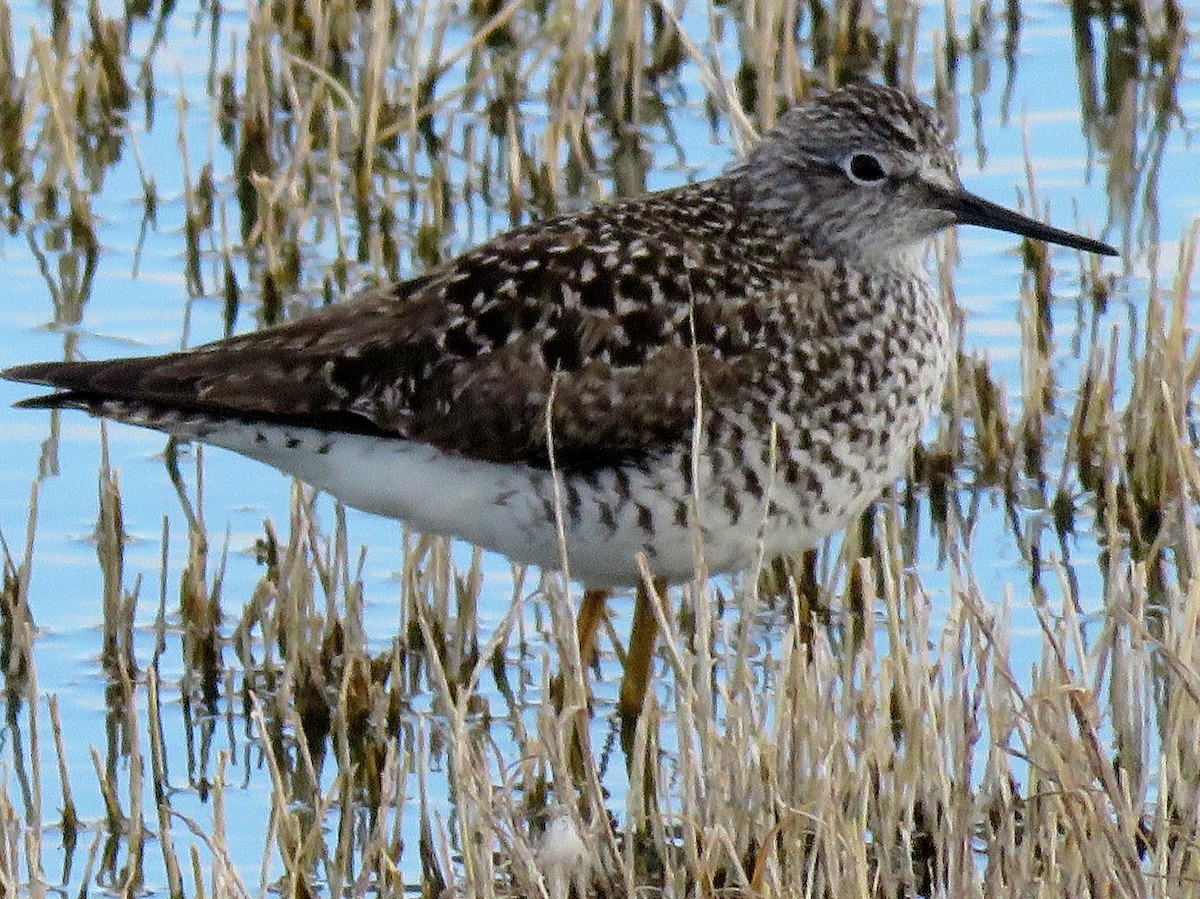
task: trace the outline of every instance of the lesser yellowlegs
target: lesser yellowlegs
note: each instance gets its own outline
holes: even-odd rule
[[[677,582],[694,576],[699,545],[708,572],[743,569],[762,551],[767,557],[802,550],[845,525],[903,471],[920,431],[938,402],[951,353],[950,311],[928,279],[923,258],[934,234],[955,223],[985,226],[1096,253],[1116,255],[1105,243],[1050,227],[972,195],[960,185],[951,135],[935,111],[900,90],[861,84],[822,94],[788,112],[745,160],[720,177],[517,228],[408,281],[378,289],[280,326],[167,355],[91,362],[48,362],[11,368],[3,376],[57,389],[22,406],[69,407],[225,447],[276,466],[360,508],[405,520],[420,530],[457,536],[526,564],[562,568],[589,588],[581,625],[584,654],[590,654],[605,589],[639,582],[638,554],[656,578]],[[655,620],[641,591],[622,697],[626,710],[640,705],[649,670]]]

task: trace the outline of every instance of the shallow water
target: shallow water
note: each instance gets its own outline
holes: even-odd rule
[[[1016,58],[1002,58],[1002,24],[974,57],[960,59],[957,76],[962,177],[970,189],[1004,204],[1028,203],[1026,167],[1035,173],[1038,209],[1058,225],[1100,234],[1126,252],[1122,261],[1104,265],[1120,279],[1103,314],[1080,296],[1075,253],[1054,250],[1052,371],[1063,397],[1069,396],[1091,351],[1092,335],[1120,328],[1121,354],[1130,350],[1154,274],[1169,283],[1188,224],[1200,205],[1199,150],[1193,123],[1200,111],[1200,64],[1185,50],[1176,95],[1178,112],[1159,128],[1145,101],[1159,82],[1154,73],[1129,83],[1139,102],[1131,132],[1114,111],[1081,121],[1080,70],[1099,78],[1103,55],[1075,61],[1068,9],[1050,2],[1023,4]],[[40,222],[33,202],[0,245],[6,299],[0,305],[0,367],[75,353],[87,358],[165,351],[222,336],[221,254],[210,247],[200,262],[205,293],[190,301],[184,271],[185,188],[178,134],[184,135],[192,181],[205,162],[214,166],[230,239],[236,239],[238,215],[228,178],[234,160],[209,117],[210,13],[187,6],[171,15],[154,58],[153,124],[142,97],[133,99],[128,128],[157,190],[156,222],[146,229],[137,159],[127,139],[120,159],[89,189],[100,244],[96,270],[77,321],[68,301],[54,302],[82,265],[59,221]],[[58,418],[52,473],[38,479],[51,416],[10,408],[30,390],[3,381],[0,391],[0,532],[17,562],[22,557],[31,485],[39,483],[30,603],[37,629],[35,661],[39,696],[56,696],[63,716],[67,766],[77,780],[88,781],[93,746],[125,777],[100,659],[104,614],[95,545],[100,426],[78,413]],[[113,425],[107,429],[109,459],[119,472],[126,532],[124,584],[130,590],[140,577],[132,651],[141,666],[154,654],[161,591],[171,620],[187,543],[186,521],[162,459],[163,437]],[[257,884],[270,797],[262,762],[230,703],[206,747],[187,744],[180,685],[189,673],[172,632],[160,661],[174,808],[201,821],[209,812],[196,783],[212,775],[215,749],[231,751],[226,815],[248,838],[231,833],[236,865],[252,888]],[[1024,265],[1011,236],[962,228],[953,291],[966,316],[965,349],[985,357],[1008,395],[1010,419],[1020,412],[1022,357],[1019,301]],[[203,451],[203,505],[215,559],[225,541],[230,553],[220,592],[230,627],[264,571],[254,554],[266,518],[285,528],[293,485],[283,475],[226,453]],[[695,65],[685,65],[667,92],[674,140],[660,126],[646,129],[651,159],[644,186],[654,188],[716,173],[733,158],[727,122],[713,139],[702,105],[704,90]],[[1011,593],[1014,634],[1036,637],[1040,630],[1029,600],[1030,567],[999,492],[982,490],[969,544],[975,571],[998,603]],[[366,545],[364,621],[373,650],[391,647],[404,616],[396,601],[405,538],[398,524],[351,511],[346,513],[353,558]],[[1083,611],[1095,611],[1101,589],[1097,542],[1085,516],[1068,542]],[[511,568],[504,559],[485,555],[479,623],[485,636],[509,614],[513,593]],[[917,28],[915,82],[925,97],[933,93],[943,21],[942,4],[926,5]],[[455,252],[507,227],[507,213],[476,198],[470,210],[459,210],[446,249]],[[332,234],[304,235],[300,299],[320,302],[321,281],[337,251]],[[934,619],[944,610],[949,575],[927,522],[913,564],[934,601]],[[0,745],[12,797],[30,760],[27,709],[9,718]],[[48,32],[45,9],[21,3],[12,7],[12,35],[21,72],[34,38]],[[217,70],[245,51],[246,11],[223,10],[216,29]],[[615,727],[604,714],[615,700],[618,665],[609,655],[597,692],[596,746],[605,747]],[[1061,552],[1043,509],[1023,506],[1015,513],[1021,530],[1049,556]],[[1057,480],[1070,405],[1064,398],[1046,418],[1049,479]],[[82,885],[85,851],[51,853],[46,878],[73,890]],[[231,261],[243,291],[236,329],[254,328],[257,294],[252,267],[236,254]],[[95,790],[74,790],[86,842],[103,840],[103,803]],[[417,692],[405,717],[413,753],[431,728],[429,701]],[[444,764],[434,753],[429,770],[434,811],[451,817]],[[521,105],[527,137],[545,127],[547,113],[534,97]],[[768,653],[785,616],[765,612],[756,635]],[[129,36],[135,62],[151,43],[153,24],[137,21]],[[60,799],[53,777],[46,776],[41,820],[51,822]],[[536,597],[523,612],[532,640],[547,613]],[[607,766],[605,784],[618,800],[624,789],[622,765]],[[195,450],[184,449],[180,468],[196,494]],[[739,55],[730,29],[729,43],[714,50],[732,72]],[[415,851],[398,860],[410,883],[421,877]],[[1015,645],[1015,670],[1029,668],[1039,651]],[[626,634],[631,603],[617,600],[615,630]],[[145,873],[148,890],[164,889],[153,853]],[[160,583],[164,518],[169,522],[167,582]],[[332,502],[321,500],[320,519],[327,534],[335,527]],[[417,845],[415,810],[403,820],[406,846]],[[693,9],[684,20],[705,34],[706,11]],[[974,496],[969,469],[958,486],[964,507]],[[54,771],[53,748],[42,740],[43,771]],[[1101,50],[1117,39],[1092,21]],[[481,687],[485,700],[505,706],[493,683]],[[421,266],[414,256],[402,255],[399,268],[410,274]],[[531,704],[538,699],[536,668],[526,683]],[[455,545],[454,560],[465,569],[470,548]],[[610,146],[600,145],[598,166],[608,171]],[[1134,164],[1114,164],[1127,142]],[[1047,579],[1051,603],[1062,600],[1052,577]],[[371,275],[364,265],[351,271],[352,283]],[[465,73],[460,65],[444,76],[446,86]],[[451,181],[465,169],[452,163]]]

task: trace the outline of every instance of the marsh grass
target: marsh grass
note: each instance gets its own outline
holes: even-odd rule
[[[1197,232],[1185,233],[1169,284],[1150,283],[1144,312],[1123,328],[1103,312],[1127,286],[1085,259],[1056,274],[1043,247],[1023,247],[1019,383],[1004,383],[988,360],[961,354],[936,431],[916,453],[912,475],[839,541],[736,582],[686,584],[654,601],[663,632],[655,692],[623,746],[610,693],[623,633],[598,669],[581,671],[570,591],[555,579],[515,570],[501,618],[480,614],[485,578],[479,553],[457,566],[445,541],[405,533],[395,638],[370,633],[362,549],[355,549],[345,516],[296,485],[286,518],[262,525],[256,585],[238,594],[225,582],[238,548],[208,528],[202,457],[166,452],[187,530],[186,559],[169,558],[171,518],[165,518],[151,641],[138,639],[149,579],[128,570],[119,465],[104,443],[95,542],[102,585],[96,689],[104,692],[106,734],[92,745],[93,771],[71,770],[59,701],[37,686],[37,481],[22,552],[4,543],[2,654],[10,736],[0,757],[0,896],[43,895],[53,888],[221,897],[392,894],[452,895],[1183,896],[1200,894],[1200,743],[1200,596],[1193,396],[1200,360],[1188,316]],[[233,29],[214,5],[186,13],[211,34],[205,109],[181,94],[174,110],[182,212],[163,206],[159,176],[142,153],[161,105],[172,12],[129,9],[126,20],[56,4],[49,32],[14,41],[10,6],[0,2],[0,161],[10,229],[23,232],[46,280],[67,356],[74,355],[105,231],[95,206],[110,168],[125,152],[136,154],[143,235],[172,227],[187,297],[220,297],[224,332],[287,318],[369,280],[407,276],[508,225],[611,195],[644,191],[652,163],[690,164],[678,123],[744,141],[814,83],[869,75],[910,84],[923,40],[915,3],[753,3],[739,9],[648,3],[330,2],[252,5]],[[1103,35],[1148,64],[1109,114],[1094,86],[1104,60],[1093,49],[1100,18],[1072,7],[1087,131],[1107,153],[1117,222],[1156,221],[1157,175],[1170,114],[1185,40],[1180,10],[1168,3],[1152,10],[1126,5]],[[961,15],[948,4],[936,49],[935,96],[948,116],[990,60],[1014,70],[1021,10],[976,2]],[[978,522],[998,506],[1028,581],[997,591],[986,566],[998,554]],[[1077,295],[1075,383],[1057,364],[1062,291]],[[229,817],[231,793],[262,787],[262,813],[251,822]],[[38,478],[58,473],[59,415],[53,413]],[[936,252],[937,283],[953,299],[954,239]],[[1076,566],[1097,570],[1100,595],[1080,596]],[[1080,534],[1104,549],[1097,559],[1070,558]],[[209,146],[188,143],[194,116],[211,124]],[[103,815],[82,821],[78,796],[98,795]],[[1038,632],[1015,633],[1013,616],[1032,608]],[[934,596],[922,572],[941,564]],[[41,760],[56,759],[56,786]]]

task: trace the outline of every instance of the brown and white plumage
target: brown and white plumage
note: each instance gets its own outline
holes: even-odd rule
[[[554,507],[561,500],[570,572],[589,586],[637,582],[636,554],[645,553],[654,572],[670,581],[689,577],[695,565],[693,530],[698,525],[709,570],[744,568],[762,545],[768,554],[797,550],[842,526],[897,476],[939,396],[950,353],[949,312],[924,273],[923,252],[936,231],[958,222],[986,225],[1101,253],[1111,248],[1005,211],[962,191],[947,130],[935,112],[901,91],[864,84],[826,94],[793,109],[742,163],[718,178],[515,229],[417,277],[267,330],[160,357],[23,365],[3,376],[57,389],[24,405],[67,407],[222,445],[290,471],[353,504],[494,548],[519,561],[557,568],[562,558]],[[562,479],[557,493],[550,477],[551,457]]]

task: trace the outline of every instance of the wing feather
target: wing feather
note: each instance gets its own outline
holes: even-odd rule
[[[602,467],[689,442],[695,419],[697,379],[705,404],[732,404],[763,370],[761,328],[749,292],[765,288],[743,246],[707,232],[685,242],[661,239],[668,221],[677,228],[682,209],[699,229],[727,228],[738,219],[729,196],[702,184],[520,229],[480,246],[417,279],[366,291],[352,300],[277,327],[162,356],[91,362],[46,363],[9,369],[5,377],[52,386],[60,392],[30,402],[40,405],[88,405],[109,399],[217,416],[263,418],[319,428],[358,431],[428,442],[446,451],[489,461],[549,465],[545,412],[553,391],[551,426],[556,463],[571,470]]]

